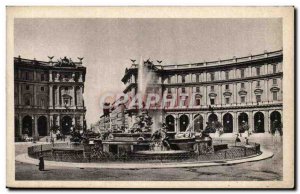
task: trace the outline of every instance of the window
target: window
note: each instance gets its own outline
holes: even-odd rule
[[[168,88],[167,91],[167,93],[171,93],[171,88]]]
[[[199,93],[200,91],[200,87],[196,87],[196,92]]]
[[[210,73],[211,79],[211,81],[214,81],[215,79],[215,74],[214,73]]]
[[[244,78],[244,74],[245,70],[243,69],[240,70],[241,76],[241,78]]]
[[[41,77],[41,81],[45,81],[45,76],[42,72]]]
[[[186,91],[184,86],[182,89],[182,93],[185,93]]]
[[[245,103],[245,96],[241,96],[241,103]]]
[[[198,74],[196,74],[196,82],[199,82],[200,80],[200,75]]]
[[[41,91],[44,91],[44,87],[41,87]]]
[[[214,86],[211,86],[211,91],[214,91]]]
[[[261,102],[261,95],[257,95],[256,98],[257,102]]]
[[[25,100],[25,105],[29,106],[30,104],[30,100],[31,99],[27,98]]]
[[[273,84],[276,85],[277,83],[277,79],[273,79]]]
[[[259,76],[260,74],[260,67],[257,67],[256,70],[256,75]]]
[[[167,83],[170,84],[171,82],[171,77],[168,77],[167,79]]]
[[[230,100],[228,96],[226,99],[225,97],[225,103],[228,104],[230,103]]]
[[[277,69],[277,66],[275,65],[273,65],[273,73],[276,73]]]
[[[25,80],[29,80],[29,73],[27,72],[25,72]]]
[[[245,84],[243,83],[241,83],[241,88],[245,88]]]
[[[185,76],[183,74],[182,79],[182,83],[185,83],[186,79],[185,81]]]
[[[196,98],[196,106],[200,106],[200,98]]]
[[[229,85],[227,83],[225,86],[226,91],[227,90],[229,89]]]
[[[29,90],[30,86],[29,88],[29,85],[26,85],[26,90]]]
[[[40,104],[43,108],[45,106],[45,102],[44,99],[41,99]]]
[[[68,91],[68,87],[65,87],[65,91]]]
[[[257,87],[261,86],[260,85],[260,81],[257,81]]]
[[[273,92],[273,100],[276,101],[278,96],[277,97],[277,92]]]
[[[228,80],[229,78],[229,71],[225,71],[225,79]]]
[[[210,99],[210,104],[213,105],[215,104],[215,99]]]

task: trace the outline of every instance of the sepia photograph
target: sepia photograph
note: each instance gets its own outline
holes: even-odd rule
[[[294,25],[294,7],[288,7],[234,7],[173,8],[163,7],[110,8],[90,7],[7,7],[7,14],[7,87],[7,120],[8,124],[7,135],[8,187],[17,188],[184,188],[294,188],[294,183]]]

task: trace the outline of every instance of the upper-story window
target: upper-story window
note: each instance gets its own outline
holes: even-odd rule
[[[214,91],[214,86],[211,86],[211,91]]]
[[[186,91],[184,86],[182,89],[182,93],[185,93]]]
[[[27,97],[25,99],[25,105],[29,106],[30,104],[30,99],[31,98]]]
[[[25,80],[29,80],[29,73],[27,72],[25,72]]]
[[[243,83],[241,83],[241,88],[245,88],[245,84]]]
[[[186,82],[185,77],[185,75],[182,75],[182,83],[185,83]]]
[[[196,92],[199,93],[200,91],[200,87],[196,87]]]
[[[167,79],[167,83],[170,84],[171,82],[171,77],[168,77]]]
[[[225,103],[228,104],[230,103],[230,98],[228,97],[226,98],[225,99]]]
[[[45,89],[42,85],[41,90],[42,91],[46,90]]]
[[[277,65],[275,63],[273,66],[273,73],[276,73],[277,71]]]
[[[260,85],[260,81],[257,81],[257,87],[261,86]]]
[[[227,83],[225,86],[226,91],[227,90],[229,89],[229,85]]]
[[[276,85],[277,83],[277,79],[273,79],[273,84]]]
[[[273,99],[274,101],[278,99],[277,92],[273,92]]]
[[[240,70],[241,76],[241,78],[244,78],[245,76],[245,70],[243,69]]]
[[[229,78],[229,71],[225,71],[225,79],[228,80]]]
[[[260,67],[257,67],[256,70],[256,75],[259,76],[261,72],[260,71]]]
[[[41,75],[41,81],[45,81],[45,76],[43,72]]]
[[[196,82],[199,82],[200,80],[200,74],[196,74]]]
[[[257,102],[261,102],[261,95],[256,95],[256,100]]]
[[[210,73],[211,79],[211,81],[214,81],[215,79],[215,73]]]
[[[241,103],[245,103],[245,96],[241,96]]]
[[[30,86],[29,88],[29,85],[26,85],[26,90],[29,90]]]
[[[210,99],[210,104],[213,105],[215,104],[215,99],[213,98]]]
[[[171,93],[171,88],[168,88],[167,91],[167,93]]]

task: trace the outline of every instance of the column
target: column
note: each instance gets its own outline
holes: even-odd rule
[[[223,96],[222,85],[220,85],[220,94],[221,92],[220,99],[220,103],[222,107],[223,104]]]
[[[53,81],[52,76],[52,71],[50,69],[49,74],[49,82],[52,82]]]
[[[207,97],[206,87],[207,88],[204,84],[203,89],[203,98],[204,96],[203,103],[204,101],[203,106],[207,106],[207,99],[206,101]]]
[[[233,104],[236,105],[237,104],[236,95],[237,92],[236,87],[236,83],[233,83]]]
[[[264,115],[264,125],[265,133],[269,133],[270,128],[269,130],[269,124],[270,120],[269,113],[268,111],[263,111]]]
[[[175,127],[176,125],[175,130],[177,134],[180,130],[179,125],[179,114],[177,114],[175,118]]]
[[[33,120],[33,124],[34,122],[33,127],[33,137],[39,137],[38,131],[37,127],[38,129],[37,122],[37,117],[39,116],[34,115],[32,116]]]
[[[250,87],[249,96],[249,103],[253,104],[252,95],[252,81],[249,82]]]
[[[73,108],[75,105],[75,86],[70,87],[72,88],[71,93],[72,98],[71,105]]]
[[[60,115],[57,115],[56,120],[57,121],[55,121],[57,126],[60,126]]]
[[[22,105],[22,90],[21,86],[22,86],[20,82],[18,85],[18,105]]]
[[[233,116],[233,133],[238,133],[238,127],[237,122],[236,122],[238,117],[237,116],[237,112],[232,112]]]
[[[264,82],[264,86],[265,98],[266,104],[268,101],[268,92],[269,94],[268,89],[268,79],[265,79]]]
[[[20,115],[18,116],[19,124],[19,129],[18,129],[19,131],[19,135],[22,135],[22,126],[23,128],[22,123],[22,116]]]
[[[53,115],[50,115],[49,118],[49,123],[50,127],[49,130],[53,125]]]
[[[74,127],[76,123],[75,122],[75,115],[73,115],[72,120],[72,124]]]
[[[49,85],[49,108],[52,109],[53,107],[53,86],[51,85]]]
[[[36,106],[37,106],[37,90],[36,92],[37,88],[36,90],[36,84],[32,85],[34,86],[33,89],[33,95],[34,101],[33,105]]]
[[[60,107],[60,99],[59,101],[60,97],[59,93],[60,87],[61,86],[57,86],[56,93],[56,106],[59,107]]]
[[[251,131],[255,130],[254,129],[254,122],[253,113],[251,110],[248,114],[248,122],[250,130]]]
[[[218,105],[221,106],[222,97],[221,90],[221,84],[218,84]]]

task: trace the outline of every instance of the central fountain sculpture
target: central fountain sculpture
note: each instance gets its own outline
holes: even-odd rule
[[[106,134],[102,135],[101,142],[103,148],[103,152],[107,152],[116,155],[146,155],[150,157],[159,155],[164,157],[169,155],[173,155],[187,153],[204,153],[203,145],[205,145],[204,147],[212,146],[212,140],[209,135],[197,136],[193,133],[192,126],[188,126],[186,132],[177,136],[175,133],[169,133],[166,124],[157,121],[162,119],[159,111],[148,110],[143,106],[145,102],[142,102],[142,106],[137,109],[133,118],[133,124],[127,129],[118,132],[110,131],[106,132]],[[150,59],[143,61],[141,57],[138,67],[138,90],[137,94],[143,97],[147,95],[147,90],[150,85],[155,85],[155,67]],[[125,126],[120,127],[125,129]]]

